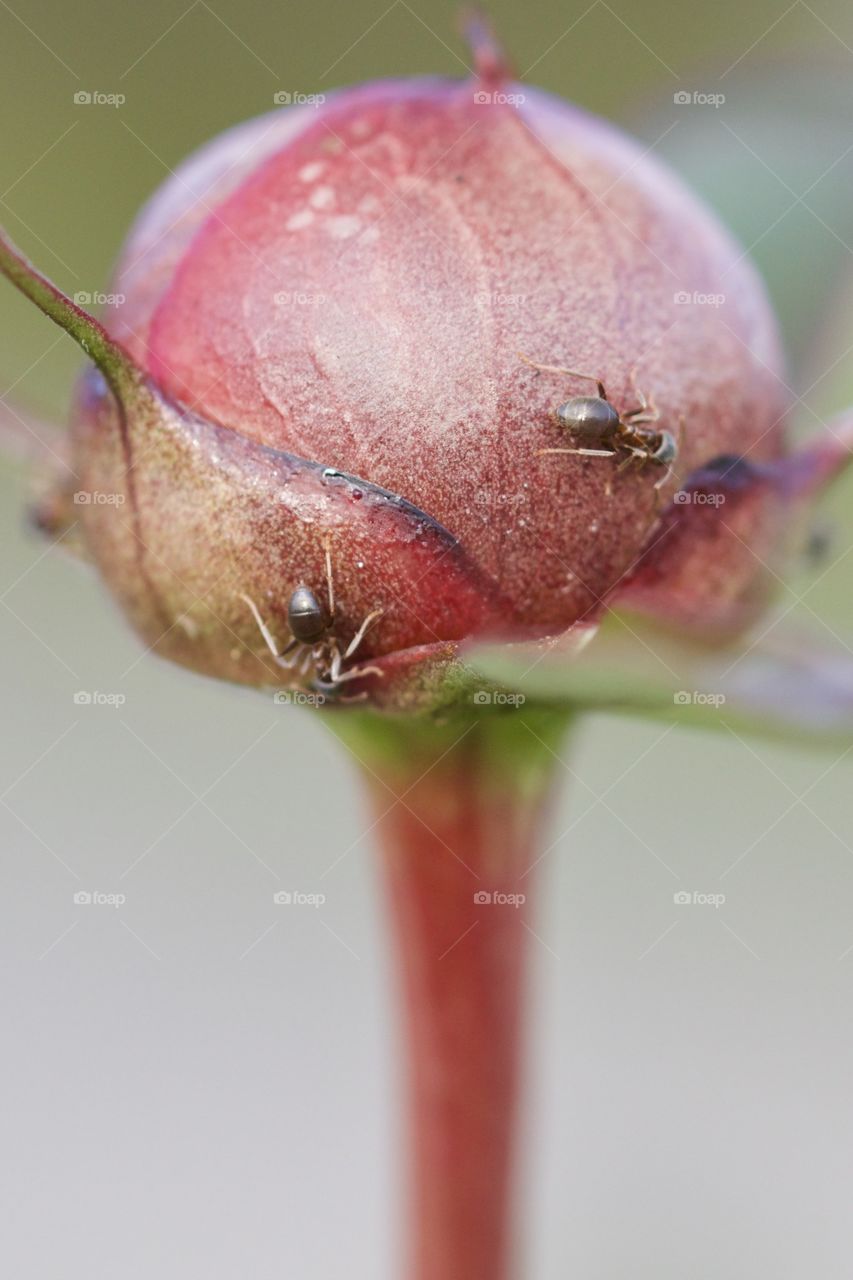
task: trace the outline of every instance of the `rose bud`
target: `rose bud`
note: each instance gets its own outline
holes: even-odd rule
[[[786,457],[782,424],[786,401],[774,321],[755,273],[712,217],[663,168],[617,131],[541,92],[513,84],[491,44],[481,39],[476,80],[389,82],[338,92],[323,105],[283,110],[226,134],[184,165],[143,210],[118,264],[115,292],[125,297],[103,330],[4,245],[1,264],[13,280],[82,344],[97,366],[80,385],[71,426],[73,489],[121,495],[125,502],[76,505],[87,549],[147,646],[196,670],[247,684],[300,684],[324,689],[330,702],[358,694],[387,707],[440,705],[459,696],[458,644],[473,637],[554,635],[596,617],[621,587],[663,615],[725,630],[744,623],[762,575],[757,560],[731,578],[727,557],[738,552],[714,507],[665,509],[692,472],[712,466],[738,503],[737,538],[770,556],[779,525],[775,484],[761,469]],[[663,524],[670,532],[654,558],[654,586],[638,581],[634,567]],[[570,406],[597,400],[605,418],[577,433]],[[299,587],[315,611],[297,635],[290,606]],[[748,456],[749,468],[714,461]]]
[[[415,1225],[409,1276],[422,1280],[504,1280],[510,1270],[508,1210],[528,881],[566,712],[547,702],[685,715],[698,710],[672,694],[681,659],[664,658],[665,678],[613,644],[613,619],[625,616],[651,658],[684,644],[696,681],[697,653],[732,645],[764,610],[793,517],[849,456],[847,426],[794,454],[783,430],[789,399],[774,319],[755,271],[712,216],[661,164],[614,128],[513,79],[489,36],[477,31],[475,78],[462,84],[433,78],[365,85],[240,126],[185,163],[141,213],[116,268],[114,292],[125,297],[103,328],[0,239],[0,270],[82,345],[95,366],[80,385],[72,416],[69,472],[39,506],[40,523],[56,535],[78,520],[86,550],[147,647],[192,669],[242,684],[301,687],[329,705],[349,707],[333,724],[366,769],[399,925],[411,1050]],[[853,694],[847,667],[807,665],[797,656],[760,669],[742,701],[742,723],[764,726],[768,687],[784,682],[787,719],[850,734]],[[741,659],[724,658],[714,673],[733,699],[745,689],[728,675]],[[667,639],[644,640],[639,617],[667,629]],[[433,716],[371,715],[371,710],[442,712]]]

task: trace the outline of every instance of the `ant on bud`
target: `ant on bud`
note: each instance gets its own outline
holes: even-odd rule
[[[557,454],[573,454],[592,457],[614,457],[625,455],[618,469],[622,470],[636,460],[642,463],[652,462],[667,469],[654,488],[661,489],[668,479],[678,454],[678,443],[671,432],[651,426],[659,420],[659,411],[635,385],[632,370],[631,383],[640,401],[636,408],[620,413],[608,398],[604,384],[599,378],[562,367],[536,363],[520,352],[521,359],[536,370],[578,378],[596,383],[598,396],[574,396],[556,410],[556,419],[579,445],[573,448],[557,447],[538,450],[538,455]]]
[[[291,640],[280,650],[253,600],[241,592],[240,597],[248,606],[274,660],[283,669],[296,670],[298,677],[304,677],[313,669],[312,689],[334,699],[344,683],[372,674],[382,675],[380,668],[357,665],[345,670],[344,665],[356,652],[370,627],[384,613],[384,609],[373,610],[364,620],[346,648],[342,650],[334,632],[336,613],[330,547],[326,542],[325,555],[328,601],[327,605],[305,584],[298,585],[290,596],[287,613]]]

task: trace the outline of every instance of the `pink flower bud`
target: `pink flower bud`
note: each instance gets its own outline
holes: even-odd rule
[[[810,486],[786,459],[782,422],[787,407],[774,320],[755,272],[713,218],[658,162],[613,128],[537,90],[512,82],[494,46],[481,40],[474,81],[398,80],[339,91],[325,103],[282,110],[229,132],[184,165],[143,210],[118,265],[114,291],[125,298],[100,340],[53,297],[53,316],[74,331],[106,373],[87,376],[73,418],[73,463],[86,488],[122,495],[122,504],[90,504],[79,511],[90,551],[142,637],[157,652],[201,671],[249,684],[295,683],[335,700],[353,694],[395,707],[453,699],[463,678],[458,642],[486,636],[516,639],[554,635],[593,620],[617,599],[682,624],[726,632],[745,624],[761,601],[762,563],[780,538],[780,501]],[[691,476],[712,476],[722,503],[667,505],[693,491]],[[6,249],[5,269],[34,297],[38,278]],[[291,605],[301,588],[315,632],[302,636]],[[736,532],[726,534],[720,506],[728,499]]]

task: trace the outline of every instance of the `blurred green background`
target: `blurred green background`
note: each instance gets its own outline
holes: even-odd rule
[[[3,796],[0,954],[4,972],[2,1269],[19,1280],[76,1277],[391,1277],[396,1237],[398,1104],[392,986],[366,819],[345,754],[317,719],[173,670],[142,654],[92,576],[26,534],[24,473],[12,465],[2,475]],[[599,717],[578,730],[542,868],[524,1174],[525,1280],[705,1277],[846,1280],[851,1271],[853,898],[850,760]],[[621,123],[689,177],[754,254],[780,313],[799,402],[795,430],[808,434],[853,400],[853,12],[845,3],[573,4],[498,1],[489,7],[523,77]],[[127,5],[0,0],[0,218],[23,247],[70,292],[100,290],[136,209],[188,152],[230,124],[270,109],[276,89],[316,92],[369,77],[464,70],[454,3],[225,0]],[[77,349],[6,287],[0,290],[0,395],[61,419],[79,361]],[[853,636],[853,476],[824,505],[834,535],[818,568],[795,559],[779,606],[820,638]],[[271,893],[280,887],[327,893],[323,912],[277,915]],[[673,907],[677,887],[727,895],[721,909]],[[124,692],[123,708],[74,706],[78,688]],[[125,893],[121,909],[75,907],[78,890]],[[125,94],[122,108],[74,106],[77,90]],[[676,91],[725,94],[721,107],[675,104]]]

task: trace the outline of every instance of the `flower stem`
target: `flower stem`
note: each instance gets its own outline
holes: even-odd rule
[[[530,875],[554,762],[550,745],[565,728],[564,716],[524,709],[433,729],[415,721],[370,722],[366,735],[348,739],[363,762],[379,833],[401,968],[407,1045],[412,1172],[410,1258],[404,1273],[408,1280],[507,1280],[512,1254],[511,1182],[519,1069]]]

